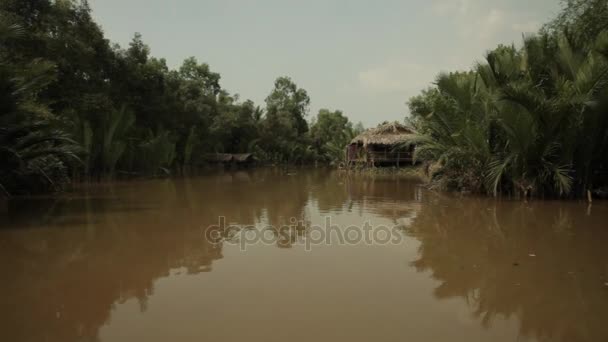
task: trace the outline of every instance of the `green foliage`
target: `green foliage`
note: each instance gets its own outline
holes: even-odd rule
[[[9,54],[6,48],[13,39],[22,39],[23,31],[20,26],[12,23],[3,16],[0,19],[0,81],[0,161],[0,191],[7,196],[18,194],[60,190],[67,181],[67,166],[71,163],[79,160],[77,154],[79,150],[75,142],[63,132],[54,128],[46,106],[38,100],[40,91],[53,80],[52,72],[54,65],[39,58],[25,64],[16,65],[10,62]]]
[[[288,77],[279,77],[275,82],[273,91],[266,99],[266,109],[267,113],[266,118],[270,126],[280,125],[289,130],[291,134],[302,134],[308,132],[308,125],[305,118],[308,113],[308,107],[310,103],[310,99],[307,93],[304,89],[300,88]]]
[[[435,87],[410,100],[411,122],[418,133],[410,142],[417,144],[416,157],[426,162],[435,182],[441,186],[492,193],[511,193],[527,195],[582,196],[588,189],[606,185],[606,157],[608,153],[608,119],[606,112],[608,97],[608,31],[597,32],[602,11],[592,14],[589,9],[601,2],[586,2],[568,1],[566,10],[537,36],[525,37],[522,49],[500,46],[487,54],[485,63],[479,64],[473,71],[439,76]],[[580,20],[587,15],[596,19],[595,26],[590,26]],[[608,3],[603,1],[604,9]]]
[[[333,112],[326,109],[321,109],[316,118],[311,126],[310,133],[313,145],[317,153],[323,160],[334,163],[343,162],[345,157],[345,148],[355,136],[361,133],[363,129],[360,124],[358,128],[353,128],[352,124],[342,112],[338,110]]]
[[[481,171],[489,161],[490,155],[489,143],[486,137],[489,130],[490,120],[484,98],[485,91],[476,73],[464,73],[442,74],[437,79],[437,88],[433,91],[428,91],[423,98],[415,99],[429,102],[424,107],[417,107],[431,112],[412,111],[417,119],[415,122],[417,134],[412,137],[410,143],[416,144],[415,159],[433,162],[435,167],[440,169],[440,185],[444,187],[466,188],[470,190],[480,190],[482,186],[482,176]]]
[[[170,169],[175,157],[176,145],[169,132],[163,129],[159,129],[155,134],[151,131],[147,131],[142,138],[134,140],[129,144],[127,152],[125,150],[126,155],[123,159],[124,169],[132,173],[149,176],[165,175],[170,173]]]
[[[274,88],[266,99],[266,114],[260,126],[260,146],[266,152],[263,157],[271,162],[280,163],[290,163],[303,162],[312,158],[308,134],[308,124],[305,119],[310,101],[306,91],[300,88],[288,77],[280,77],[275,81]]]
[[[198,134],[197,136],[196,128],[192,127],[185,142],[183,154],[184,158],[184,164],[190,164],[194,150],[195,150],[198,139]]]
[[[67,173],[67,165],[79,160],[78,155],[79,149],[75,142],[61,131],[53,130],[48,121],[39,121],[29,124],[16,123],[8,125],[3,125],[0,129],[0,157],[3,161],[0,171],[0,184],[7,195],[27,193],[34,193],[60,190],[68,180]]]
[[[129,130],[135,121],[135,116],[124,107],[120,108],[122,109],[108,113],[104,119],[102,125],[102,131],[100,135],[101,154],[101,166],[103,170],[107,175],[112,176],[116,165],[125,151],[127,143],[126,140]]]
[[[310,102],[307,92],[286,76],[277,79],[263,109],[248,100],[242,101],[221,87],[219,74],[193,57],[187,58],[175,71],[169,68],[165,60],[153,57],[141,34],[136,33],[126,49],[110,44],[93,18],[86,0],[5,0],[0,2],[0,119],[3,125],[1,153],[13,162],[2,165],[2,192],[12,192],[16,189],[28,192],[49,189],[31,181],[29,186],[20,176],[38,174],[49,184],[59,185],[69,181],[67,174],[88,180],[128,175],[156,176],[204,162],[206,153],[216,152],[237,153],[253,152],[263,162],[286,163],[304,163],[333,160],[347,136],[314,146],[306,119]],[[352,126],[343,116],[340,124],[352,130]],[[82,163],[67,163],[76,157],[77,151]],[[25,147],[25,141],[41,141]],[[55,179],[52,174],[64,175]],[[15,138],[11,132],[20,132]]]
[[[562,0],[563,9],[556,18],[544,26],[541,32],[556,35],[566,33],[570,38],[575,40],[582,44],[592,41],[603,31],[608,29],[608,6],[606,0]]]

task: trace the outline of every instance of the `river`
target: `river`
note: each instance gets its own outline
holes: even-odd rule
[[[414,179],[384,175],[350,175],[336,171],[319,169],[305,170],[261,169],[257,170],[217,173],[184,179],[139,180],[82,186],[56,198],[43,197],[11,200],[0,217],[0,332],[3,341],[468,341],[608,341],[608,204],[601,202],[500,200],[427,191]]]

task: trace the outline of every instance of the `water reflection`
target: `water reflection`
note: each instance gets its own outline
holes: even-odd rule
[[[66,341],[99,340],[101,327],[111,324],[113,311],[123,303],[136,299],[140,312],[145,312],[158,280],[177,276],[206,277],[205,273],[218,269],[228,246],[207,241],[200,228],[216,224],[219,216],[225,216],[228,222],[244,226],[289,225],[294,217],[304,222],[292,230],[276,230],[277,242],[268,263],[277,268],[266,273],[280,283],[290,267],[280,261],[297,240],[306,237],[307,225],[327,214],[354,222],[375,218],[401,225],[412,241],[419,241],[418,255],[410,268],[399,269],[386,267],[379,271],[389,277],[408,279],[410,270],[430,273],[440,284],[434,291],[435,299],[462,298],[482,329],[493,329],[494,322],[513,317],[519,322],[517,334],[530,339],[564,341],[600,341],[608,339],[608,333],[602,323],[608,315],[608,260],[605,248],[607,208],[600,203],[589,211],[578,203],[527,203],[445,197],[425,192],[412,180],[389,177],[350,176],[326,170],[291,170],[270,169],[230,173],[189,179],[144,181],[82,188],[58,200],[42,199],[9,202],[8,214],[0,217],[0,271],[4,276],[0,286],[0,331],[11,341]],[[374,261],[355,261],[362,250],[353,250],[352,259],[343,259],[337,246],[315,252],[337,269],[360,268],[363,276],[378,269]],[[376,301],[388,303],[424,296],[406,281],[397,284],[406,291],[391,292],[383,285],[370,280],[369,289]],[[340,280],[340,272],[323,276],[312,268],[303,268],[296,271],[307,276],[310,288]],[[406,309],[385,304],[370,314]],[[337,304],[330,301],[317,308],[320,312],[332,310]],[[230,261],[239,264],[239,270],[248,270],[247,258]],[[233,280],[247,282],[235,273]],[[408,331],[402,331],[400,337],[408,337]],[[229,305],[230,297],[222,297]],[[417,317],[407,317],[417,323]]]
[[[586,205],[568,202],[495,202],[486,200],[445,198],[437,197],[431,203],[425,204],[414,222],[406,231],[421,242],[418,259],[411,264],[419,271],[428,271],[441,283],[433,292],[438,299],[463,298],[484,327],[491,328],[494,321],[515,316],[519,322],[519,336],[544,341],[607,341],[608,335],[605,320],[608,315],[608,287],[604,284],[608,278],[608,255],[605,244],[608,239],[606,205],[601,205],[591,214],[586,210]]]

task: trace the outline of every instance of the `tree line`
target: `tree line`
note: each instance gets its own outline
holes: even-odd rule
[[[127,48],[109,42],[98,24],[92,19],[91,10],[86,0],[3,0],[0,4],[0,164],[0,194],[8,195],[59,190],[72,180],[106,179],[123,175],[151,176],[180,172],[189,166],[203,164],[207,153],[254,153],[261,162],[298,164],[316,162],[336,162],[341,159],[343,146],[362,129],[361,124],[353,125],[341,111],[321,110],[313,120],[308,119],[310,100],[308,93],[288,77],[278,77],[263,107],[249,100],[241,101],[239,96],[221,88],[221,75],[193,57],[188,58],[176,69],[169,68],[165,59],[153,57],[140,34],[136,34]]]
[[[484,62],[477,63],[472,70],[439,74],[434,85],[408,101],[411,116],[407,119],[416,132],[410,142],[417,145],[416,154],[436,187],[472,191],[494,195],[505,194],[528,196],[560,196],[581,197],[608,185],[608,0],[569,0],[563,2],[563,8],[559,15],[533,35],[524,36],[522,47],[501,45],[488,52]]]

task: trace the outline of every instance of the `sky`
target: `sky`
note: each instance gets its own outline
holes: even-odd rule
[[[319,109],[341,110],[354,122],[361,122],[368,128],[384,121],[402,120],[408,115],[407,100],[432,84],[438,73],[468,69],[483,59],[484,53],[499,44],[521,44],[523,33],[532,33],[556,15],[560,8],[558,0],[298,0],[89,0],[95,18],[111,41],[127,47],[135,32],[141,33],[145,42],[150,46],[153,56],[165,58],[170,67],[177,68],[185,58],[192,56],[210,65],[211,70],[221,74],[221,86],[233,94],[239,94],[241,100],[250,99],[262,106],[277,77],[289,75],[299,87],[306,89],[311,99],[309,119],[316,115]]]

